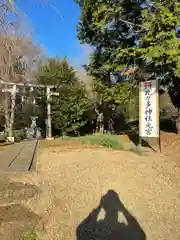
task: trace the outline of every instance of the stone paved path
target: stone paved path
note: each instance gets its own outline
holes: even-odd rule
[[[37,140],[33,140],[29,141],[26,141],[18,143],[17,143],[6,149],[0,152],[0,172],[8,172],[29,171],[30,167],[34,167],[34,162],[32,166],[32,161],[34,157],[35,151],[37,144]]]

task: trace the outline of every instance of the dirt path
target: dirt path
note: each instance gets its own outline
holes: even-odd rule
[[[58,147],[41,149],[38,158],[38,172],[26,174],[13,174],[7,176],[8,181],[12,180],[19,183],[26,182],[23,197],[19,199],[16,195],[11,196],[12,193],[5,198],[3,204],[8,200],[9,204],[18,204],[24,207],[26,214],[21,220],[24,225],[24,230],[31,229],[36,225],[35,231],[39,234],[39,239],[48,240],[74,239],[81,240],[90,239],[88,234],[96,234],[96,239],[105,239],[142,240],[146,239],[151,240],[167,240],[171,239],[176,240],[180,239],[179,225],[180,219],[179,213],[180,211],[180,169],[179,162],[175,159],[152,153],[148,157],[142,156],[127,152],[119,152],[103,149],[70,149],[61,151]],[[1,217],[4,213],[4,218],[1,219],[1,231],[2,235],[0,239],[6,240],[13,239],[18,239],[16,233],[16,238],[12,238],[14,231],[22,235],[22,230],[16,230],[21,227],[17,223],[17,219],[10,222],[7,218],[7,212],[12,214],[15,211],[1,209]],[[15,206],[16,211],[23,212],[23,210]],[[31,224],[27,225],[27,221],[23,221],[26,217]],[[35,194],[29,194],[29,189]],[[3,235],[6,229],[6,237]],[[10,223],[12,228],[8,227]]]

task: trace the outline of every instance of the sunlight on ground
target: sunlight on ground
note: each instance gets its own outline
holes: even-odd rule
[[[180,218],[178,213],[180,209],[179,191],[180,185],[180,169],[179,160],[166,155],[155,153],[150,153],[146,156],[139,156],[131,152],[125,151],[116,151],[105,148],[84,148],[82,144],[77,147],[78,143],[62,146],[65,142],[61,140],[48,141],[44,140],[40,142],[40,146],[37,158],[37,172],[2,174],[0,179],[1,205],[0,211],[1,219],[0,239],[4,240],[21,239],[16,236],[35,236],[34,232],[38,235],[37,239],[50,240],[83,240],[84,229],[89,229],[90,235],[93,225],[96,229],[94,239],[106,239],[107,235],[116,231],[122,236],[127,233],[142,237],[137,240],[149,239],[150,240],[168,239],[179,240],[180,238],[179,226]],[[106,235],[102,237],[102,232]]]

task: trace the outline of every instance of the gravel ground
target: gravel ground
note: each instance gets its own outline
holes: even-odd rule
[[[34,213],[31,219],[39,219],[39,226],[35,228],[38,234],[40,239],[47,240],[75,239],[80,240],[88,240],[90,234],[95,237],[90,239],[117,240],[121,239],[126,240],[180,240],[180,218],[179,214],[180,210],[180,167],[179,162],[171,157],[148,152],[148,156],[140,156],[131,152],[120,152],[104,149],[73,148],[66,151],[60,151],[59,147],[51,147],[40,150],[38,156],[38,172],[34,173],[8,175],[8,179],[21,183],[25,182],[26,199],[21,199],[21,204],[28,209],[31,214]],[[29,187],[34,186],[32,195],[28,192]],[[15,193],[13,203],[19,200]],[[5,231],[10,232],[6,225]],[[3,239],[15,239],[17,238],[5,238]]]
[[[76,239],[76,232],[77,228],[82,222],[99,204],[102,196],[110,190],[115,191],[118,195],[121,202],[129,212],[136,219],[139,224],[139,228],[145,233],[147,239],[151,240],[170,239],[180,239],[179,223],[180,219],[178,212],[180,211],[179,197],[180,191],[179,192],[180,179],[179,175],[180,169],[178,163],[167,157],[155,154],[151,154],[147,157],[138,156],[132,153],[124,152],[118,152],[102,149],[92,149],[74,150],[66,152],[59,152],[58,148],[44,149],[39,156],[38,167],[41,177],[41,187],[43,191],[40,199],[42,210],[47,209],[45,216],[45,227],[47,232],[43,237],[46,239]],[[139,239],[135,237],[131,239]],[[41,209],[37,208],[37,211]]]

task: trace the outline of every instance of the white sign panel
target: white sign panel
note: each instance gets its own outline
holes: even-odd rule
[[[158,87],[158,83],[155,79],[151,81],[141,82],[140,85],[140,90],[139,94],[140,100],[139,116],[140,124],[139,123],[140,131],[140,136],[143,137],[159,137],[159,112]]]

